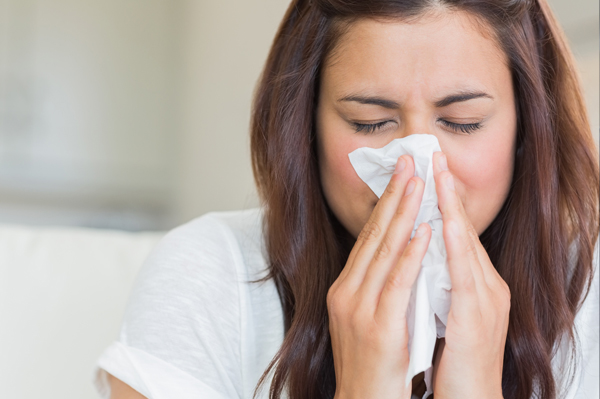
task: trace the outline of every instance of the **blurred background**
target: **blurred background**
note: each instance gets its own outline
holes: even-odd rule
[[[135,231],[168,229],[209,211],[240,209],[258,205],[250,166],[248,128],[252,92],[288,0],[235,0],[224,1],[158,0],[0,0],[0,223],[77,226]],[[597,0],[551,0],[552,5],[565,30],[577,59],[596,141],[599,129],[599,40]]]

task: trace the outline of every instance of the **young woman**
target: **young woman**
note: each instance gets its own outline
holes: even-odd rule
[[[421,398],[426,394],[421,374],[404,386],[408,363],[406,312],[409,296],[432,232],[426,223],[410,238],[425,184],[414,175],[414,163],[409,155],[398,159],[396,171],[380,200],[356,174],[347,155],[359,147],[381,148],[394,139],[425,133],[437,136],[442,151],[434,155],[434,173],[452,282],[451,305],[445,339],[439,340],[433,364],[434,398],[598,398],[598,277],[597,258],[599,181],[598,162],[571,54],[545,0],[293,0],[278,32],[257,89],[251,130],[253,167],[263,206],[260,210],[210,214],[179,227],[166,236],[147,261],[134,288],[119,340],[99,360],[98,387],[112,398],[305,398]]]

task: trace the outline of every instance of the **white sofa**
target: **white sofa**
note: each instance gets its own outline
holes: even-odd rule
[[[105,347],[116,339],[129,292],[137,272],[150,251],[164,233],[159,232],[133,233],[75,228],[47,228],[0,225],[0,398],[25,399],[99,399],[93,385],[92,376],[95,362]]]

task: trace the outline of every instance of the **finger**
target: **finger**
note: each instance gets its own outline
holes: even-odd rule
[[[487,252],[479,240],[476,240],[475,245],[481,266],[486,283],[489,288],[493,291],[497,293],[508,295],[510,299],[510,289],[505,281],[494,266],[489,257]]]
[[[413,238],[407,246],[405,250],[388,275],[381,293],[374,317],[380,322],[388,326],[393,325],[401,321],[405,320],[412,287],[419,274],[423,258],[427,250],[431,236],[431,228],[427,223],[423,223],[419,227]]]
[[[479,265],[481,266],[482,273],[486,283],[490,287],[497,282],[501,278],[491,261],[487,252],[483,246],[477,234],[475,229],[469,221],[468,231],[475,250],[477,255]]]
[[[373,236],[373,222],[377,223],[380,218],[382,213],[385,213],[385,207],[389,201],[393,199],[398,187],[400,187],[400,191],[404,190],[407,182],[414,173],[414,163],[410,157],[403,157],[398,158],[395,171],[382,196],[378,201],[371,214],[368,220],[363,227],[350,254],[347,262],[347,266],[342,273],[347,273],[352,268],[350,267],[354,262],[356,256],[360,251],[366,241]]]
[[[477,280],[483,279],[488,287],[499,282],[497,280],[502,280],[500,276],[490,260],[486,250],[483,248],[476,230],[467,216],[464,207],[460,198],[454,189],[454,196],[451,192],[446,197],[442,192],[438,193],[438,197],[442,195],[443,199],[439,200],[445,205],[440,205],[440,209],[447,208],[447,213],[452,211],[452,209],[457,208],[460,219],[464,222],[464,226],[469,235],[471,248],[470,252],[475,255],[472,262],[473,272]],[[444,170],[447,170],[447,162],[442,152],[436,152],[434,155],[434,176],[439,176],[444,174]],[[442,184],[440,192],[445,188]],[[452,206],[453,200],[457,206]],[[473,261],[476,257],[477,262]],[[443,175],[440,179],[443,180]]]
[[[468,324],[479,323],[481,316],[479,302],[479,295],[475,278],[470,264],[468,250],[465,244],[465,238],[460,236],[462,235],[457,222],[453,220],[444,221],[443,230],[443,234],[447,252],[448,266],[452,286],[451,295],[451,312],[456,320],[461,324]]]
[[[418,177],[413,177],[409,181],[403,197],[394,215],[387,231],[375,253],[372,261],[366,272],[364,280],[360,288],[361,293],[367,298],[372,298],[376,303],[390,272],[406,248],[414,228],[415,221],[421,204],[425,183]]]
[[[411,157],[406,155],[399,158],[395,172],[390,181],[383,194],[377,203],[369,219],[358,236],[357,241],[344,269],[340,275],[341,280],[346,284],[353,285],[356,289],[361,284],[369,264],[383,237],[400,202],[405,190],[408,181],[414,174],[414,163]]]
[[[452,286],[452,301],[451,308],[453,316],[458,322],[471,324],[480,320],[480,299],[479,294],[487,288],[475,247],[472,242],[468,229],[468,221],[462,208],[462,202],[456,192],[453,177],[448,169],[445,155],[437,151],[434,155],[434,175],[439,206],[443,219],[443,234],[447,253],[449,270]]]
[[[444,224],[448,221],[453,220],[456,222],[459,230],[459,237],[462,237],[464,241],[462,245],[466,245],[466,252],[468,259],[468,263],[471,267],[476,283],[482,292],[485,288],[486,282],[476,247],[476,241],[479,241],[477,233],[467,216],[463,206],[462,201],[455,189],[454,178],[448,169],[446,158],[444,154],[437,151],[434,155],[434,176],[436,183],[436,192],[438,196],[439,207],[443,218]]]

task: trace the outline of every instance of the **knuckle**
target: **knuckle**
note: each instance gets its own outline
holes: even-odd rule
[[[448,178],[449,173],[450,175],[449,171],[445,170],[441,170],[443,171],[440,171],[437,177],[438,179],[442,180]]]
[[[344,307],[344,301],[340,294],[338,290],[329,289],[326,300],[329,315],[337,315],[341,314],[342,310]]]
[[[455,214],[460,214],[462,210],[461,209],[461,203],[460,205],[459,201],[451,201],[450,207],[452,212]]]
[[[417,214],[413,210],[409,208],[405,202],[403,202],[397,209],[395,213],[394,218],[398,220],[406,220],[410,225],[414,225],[414,223],[416,219]]]
[[[401,268],[395,267],[390,273],[388,277],[388,283],[390,288],[396,290],[400,290],[408,288],[407,280],[405,277],[403,272]]]
[[[499,298],[504,301],[510,301],[511,295],[510,289],[508,285],[500,276],[496,276],[492,285],[490,285],[493,290],[494,294]]]
[[[374,258],[376,260],[382,260],[386,259],[390,256],[391,252],[391,246],[390,239],[391,238],[387,237],[382,240],[375,253]]]
[[[328,291],[326,298],[326,302],[328,309],[331,308],[334,301],[334,295],[333,285]]]
[[[330,316],[333,315],[337,314],[338,311],[338,307],[337,300],[334,296],[328,295],[327,298],[327,306],[328,312]]]
[[[382,229],[379,224],[375,221],[370,221],[363,229],[359,235],[359,239],[365,242],[375,241],[380,237]]]
[[[415,239],[414,241],[411,241],[404,251],[403,254],[402,260],[417,258],[420,254],[421,250],[417,244],[418,244]]]
[[[400,187],[399,186],[399,182],[395,179],[391,179],[387,186],[385,191],[384,192],[383,196],[387,197],[398,192]]]
[[[469,273],[469,274],[463,277],[461,283],[461,288],[466,292],[472,293],[476,291],[475,279],[474,279],[473,275]]]
[[[330,319],[335,320],[339,322],[340,320],[344,320],[346,316],[346,311],[345,307],[344,302],[336,298],[332,301],[331,301],[328,307],[328,314]]]
[[[445,170],[446,171],[441,171],[435,176],[434,177],[436,181],[436,184],[440,184],[446,181],[451,175],[451,174],[449,171]]]
[[[471,243],[467,243],[466,248],[466,250],[467,254],[475,259],[479,258],[478,257],[478,254],[476,249],[474,245]]]
[[[468,233],[470,236],[474,241],[476,244],[479,240],[479,238],[477,232],[474,227],[471,223],[467,223],[467,229]]]
[[[502,280],[501,285],[502,289],[501,290],[503,303],[507,309],[510,309],[511,303],[511,294],[510,289],[508,285],[505,281]]]

